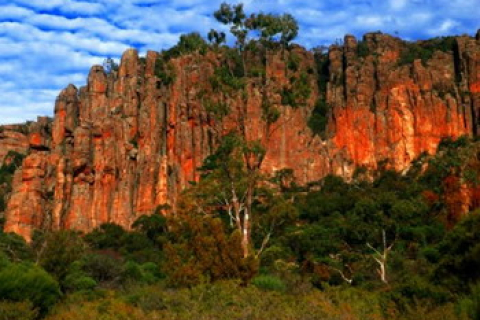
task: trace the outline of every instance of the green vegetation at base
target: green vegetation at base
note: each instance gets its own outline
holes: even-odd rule
[[[296,184],[293,169],[283,168],[270,177],[260,169],[267,153],[260,142],[245,139],[241,127],[222,138],[213,154],[206,158],[200,171],[202,177],[179,195],[175,210],[164,204],[148,215],[139,216],[129,230],[108,222],[87,234],[71,231],[36,232],[28,245],[20,236],[0,232],[0,319],[106,319],[384,319],[405,320],[416,319],[475,320],[480,318],[480,243],[479,142],[466,137],[441,142],[436,157],[423,155],[403,174],[390,170],[388,162],[379,163],[376,171],[358,167],[350,182],[331,175],[305,186]],[[282,54],[286,68],[284,75],[289,82],[277,90],[283,105],[295,108],[305,105],[312,94],[311,75],[317,75],[320,95],[308,123],[313,133],[325,138],[330,107],[324,98],[330,76],[328,58],[322,48],[315,51],[316,70],[304,67],[289,43],[297,36],[298,25],[291,15],[259,14],[245,15],[242,5],[223,4],[213,15],[220,22],[228,26],[236,41],[234,48],[224,47],[226,34],[213,30],[209,33],[209,45],[197,32],[181,36],[179,43],[159,56],[154,66],[159,89],[175,81],[174,60],[184,54],[205,55],[211,48],[221,59],[209,80],[210,88],[197,94],[206,111],[215,119],[221,119],[230,113],[229,99],[246,101],[246,89],[253,86],[262,100],[262,117],[268,126],[279,119],[280,112],[267,94],[266,63],[269,54]],[[429,60],[435,50],[451,51],[455,43],[449,37],[408,45],[399,63],[410,63],[415,59]],[[8,190],[14,171],[21,163],[21,156],[13,155],[13,162],[0,168],[0,183]],[[365,42],[359,42],[358,57],[365,57],[370,53]],[[465,190],[470,190],[470,208],[465,212]],[[208,89],[222,97],[207,98]],[[345,79],[338,77],[334,82],[343,83]],[[136,147],[136,138],[130,142]]]
[[[480,211],[473,211],[463,216],[457,204],[461,182],[468,188],[475,188],[480,171],[476,158],[480,143],[464,137],[441,142],[437,157],[421,156],[404,175],[384,169],[370,173],[365,167],[357,170],[351,183],[333,175],[304,187],[295,185],[292,170],[283,170],[270,179],[255,171],[253,160],[263,154],[258,145],[245,143],[237,136],[230,134],[216,153],[207,159],[202,169],[202,179],[179,197],[176,215],[172,215],[168,206],[161,206],[150,216],[140,216],[130,232],[114,224],[105,224],[85,235],[70,231],[36,233],[29,245],[16,235],[0,233],[0,316],[22,319],[190,319],[195,318],[226,319],[247,317],[253,319],[335,319],[339,318],[364,319],[479,319],[480,287]],[[236,220],[248,207],[251,226],[250,241],[245,248]],[[251,196],[252,203],[243,202],[244,198],[232,198],[232,191]],[[427,160],[430,165],[426,170],[422,169]]]

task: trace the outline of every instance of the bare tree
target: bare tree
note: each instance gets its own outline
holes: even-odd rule
[[[381,251],[380,251],[376,249],[369,243],[367,243],[368,248],[369,248],[374,251],[373,259],[378,263],[379,267],[377,271],[380,277],[381,281],[385,283],[386,284],[388,284],[387,273],[387,264],[388,256],[394,245],[395,241],[394,241],[388,246],[387,247],[387,242],[386,233],[385,229],[382,229],[382,237],[383,247]]]

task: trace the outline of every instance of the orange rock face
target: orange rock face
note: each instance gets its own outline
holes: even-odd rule
[[[362,43],[368,50],[368,54],[359,54],[357,39],[350,36],[345,37],[345,46],[331,46],[328,56],[328,79],[325,92],[321,92],[317,85],[318,75],[313,54],[297,46],[288,54],[298,57],[298,68],[289,68],[282,53],[267,54],[265,76],[250,76],[243,90],[231,93],[213,88],[210,79],[222,62],[221,54],[215,53],[185,55],[170,61],[175,80],[165,84],[155,73],[158,53],[150,52],[141,60],[133,49],[124,52],[119,70],[107,75],[99,65],[91,69],[86,86],[78,89],[71,85],[61,92],[56,102],[54,119],[50,124],[40,121],[26,134],[18,137],[5,135],[4,144],[16,144],[29,151],[21,169],[16,172],[13,189],[6,213],[6,231],[17,232],[28,239],[34,228],[91,230],[104,222],[113,222],[128,228],[141,214],[151,214],[158,205],[167,203],[174,206],[178,193],[199,177],[196,169],[214,151],[222,136],[232,130],[240,130],[248,140],[260,140],[267,152],[261,169],[268,173],[291,167],[299,184],[320,179],[331,172],[349,178],[357,167],[362,166],[372,169],[383,163],[397,170],[405,170],[423,151],[433,154],[442,138],[477,134],[477,115],[480,111],[480,40],[467,37],[456,38],[454,51],[435,52],[430,60],[399,64],[405,45],[401,40],[382,34],[367,34]],[[321,96],[330,106],[325,140],[313,134],[307,124],[316,102]],[[302,76],[310,92],[296,108],[283,104],[281,91],[295,86],[291,80]],[[226,104],[230,111],[222,118],[212,115],[206,106],[213,102]],[[262,105],[265,98],[280,115],[274,123],[266,122]],[[5,150],[0,132],[0,161]]]
[[[17,152],[21,154],[25,154],[28,152],[29,146],[27,131],[27,127],[20,125],[13,125],[9,126],[0,126],[0,165],[4,163],[4,161],[8,161],[7,156],[10,152]]]

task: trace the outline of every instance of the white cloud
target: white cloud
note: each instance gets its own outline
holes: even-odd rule
[[[393,10],[398,10],[402,9],[407,5],[408,1],[409,0],[390,0],[390,5]]]

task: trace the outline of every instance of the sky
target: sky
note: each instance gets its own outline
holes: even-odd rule
[[[33,120],[39,115],[52,116],[56,97],[61,89],[72,83],[78,87],[84,85],[91,65],[102,64],[106,56],[118,60],[124,50],[134,46],[142,55],[148,50],[162,51],[176,44],[181,34],[196,31],[205,36],[211,28],[221,29],[212,14],[223,1],[206,0],[0,0],[0,124],[15,123]],[[478,11],[480,0],[244,0],[246,13],[259,12],[290,13],[296,17],[300,26],[300,35],[295,41],[309,48],[319,45],[329,45],[348,33],[360,37],[366,32],[379,31],[397,35],[409,41],[447,35],[462,34],[473,35],[480,26]]]

